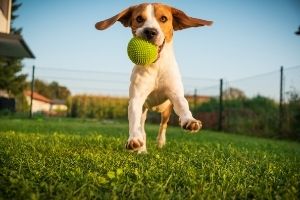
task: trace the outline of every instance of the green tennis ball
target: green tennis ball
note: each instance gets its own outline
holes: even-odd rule
[[[127,52],[129,57],[132,62],[138,65],[147,65],[151,64],[157,59],[158,55],[158,47],[146,40],[141,38],[135,37],[129,41],[127,48]]]

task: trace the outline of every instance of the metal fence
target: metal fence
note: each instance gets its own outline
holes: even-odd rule
[[[249,135],[292,138],[300,138],[300,132],[299,128],[300,124],[300,66],[296,66],[287,68],[281,67],[276,71],[232,81],[221,79],[218,86],[216,85],[206,88],[210,94],[214,94],[215,103],[210,103],[210,108],[201,104],[200,109],[194,111],[198,118],[202,118],[206,127],[217,130],[234,132],[239,133],[245,133]],[[197,91],[206,91],[200,89]]]
[[[293,108],[289,106],[291,101],[296,100],[296,105],[300,92],[300,66],[293,67],[279,67],[278,70],[271,72],[236,80],[212,79],[193,77],[182,77],[186,94],[191,108],[196,116],[202,120],[207,128],[216,129],[222,131],[228,131],[239,132],[244,130],[238,128],[243,126],[248,127],[249,134],[258,135],[255,133],[250,133],[262,129],[267,136],[284,135],[286,124],[290,117],[288,114],[295,111],[298,107]],[[128,91],[130,74],[105,71],[95,71],[79,70],[63,68],[48,68],[36,67],[34,72],[30,66],[23,69],[28,74],[29,79],[32,77],[49,82],[56,81],[70,89],[73,94],[83,94],[118,96],[128,97]],[[251,104],[255,104],[255,101],[263,107],[256,113],[252,111],[259,108],[251,108]],[[206,110],[201,109],[202,105],[208,104],[209,101],[213,107]],[[268,114],[259,113],[268,107],[274,107],[264,111]],[[266,128],[266,124],[271,124],[274,128]],[[295,122],[300,124],[300,120]],[[172,120],[175,124],[176,119]],[[259,127],[253,128],[254,125]]]

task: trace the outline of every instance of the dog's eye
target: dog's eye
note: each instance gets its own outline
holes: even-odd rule
[[[138,16],[136,19],[137,22],[140,23],[144,22],[144,20],[142,16]]]
[[[160,19],[160,21],[164,23],[167,22],[168,18],[166,16],[162,16]]]

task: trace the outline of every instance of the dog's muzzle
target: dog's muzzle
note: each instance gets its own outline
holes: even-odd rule
[[[149,41],[155,41],[158,35],[158,33],[157,29],[153,28],[145,28],[143,32],[143,34],[144,38],[145,38]]]
[[[152,63],[156,63],[159,58],[160,58],[160,54],[165,44],[165,38],[163,42],[158,48],[158,54],[157,59]]]

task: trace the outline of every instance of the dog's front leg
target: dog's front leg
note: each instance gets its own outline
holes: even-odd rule
[[[151,76],[147,77],[143,77],[135,74],[132,77],[131,83],[129,91],[129,98],[130,96],[128,109],[129,131],[129,137],[127,142],[126,147],[129,150],[137,151],[139,153],[147,152],[146,147],[146,137],[145,132],[143,129],[143,125],[146,116],[145,116],[147,112],[143,113],[143,106],[146,99],[153,89],[154,80]]]
[[[141,152],[145,152],[146,150],[146,138],[142,129],[141,125],[141,121],[143,112],[142,111],[143,103],[145,102],[145,98],[139,97],[134,97],[129,100],[128,112],[129,126],[129,137],[126,146],[127,149],[136,151]]]
[[[202,126],[202,125],[201,121],[195,119],[192,115],[191,111],[189,110],[189,106],[187,101],[183,94],[184,93],[178,92],[180,93],[171,93],[169,97],[174,106],[174,110],[177,115],[179,116],[180,120],[180,124],[183,129],[193,132],[196,132],[200,130]]]

